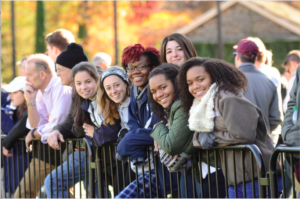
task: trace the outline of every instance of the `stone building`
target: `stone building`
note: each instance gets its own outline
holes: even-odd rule
[[[224,43],[234,43],[245,37],[252,36],[260,37],[264,42],[281,41],[300,41],[300,8],[294,7],[283,2],[259,1],[229,1],[221,4],[220,8],[222,13],[221,25],[222,29],[222,39]],[[187,35],[194,43],[217,43],[217,9],[216,6],[197,18],[192,22],[176,31],[177,32]]]

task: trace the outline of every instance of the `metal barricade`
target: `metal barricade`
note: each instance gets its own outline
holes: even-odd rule
[[[270,166],[269,175],[270,175],[271,193],[272,198],[277,198],[279,197],[278,182],[278,172],[277,163],[278,157],[280,160],[280,173],[282,178],[283,198],[287,198],[289,193],[288,192],[287,188],[289,188],[289,186],[287,186],[286,178],[284,177],[288,177],[291,181],[292,198],[296,198],[297,196],[295,185],[296,184],[294,175],[295,171],[294,167],[297,163],[299,168],[300,154],[300,148],[299,146],[295,147],[291,147],[283,145],[281,145],[276,148],[275,149],[271,157],[270,163],[269,168]],[[299,173],[299,169],[297,172]],[[287,171],[290,170],[290,172]]]

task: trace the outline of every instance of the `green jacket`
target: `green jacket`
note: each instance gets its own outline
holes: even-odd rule
[[[300,146],[300,95],[300,65],[299,65],[296,73],[295,82],[294,81],[293,87],[290,93],[290,101],[288,102],[288,106],[282,127],[282,137],[285,144],[291,146]],[[297,120],[296,124],[293,124],[292,118],[293,114],[293,108],[294,106],[298,106],[297,115]]]
[[[170,155],[177,155],[183,152],[188,155],[192,155],[196,150],[193,146],[192,140],[194,132],[190,131],[188,125],[188,115],[186,114],[181,106],[181,101],[177,100],[172,104],[170,112],[168,114],[168,120],[169,130],[165,124],[160,123],[156,124],[154,128],[151,133],[151,135],[157,143],[164,151]]]

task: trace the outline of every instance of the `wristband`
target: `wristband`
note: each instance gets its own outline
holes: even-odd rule
[[[27,107],[31,106],[35,106],[37,104],[34,102],[30,103],[27,103]]]
[[[34,133],[36,129],[37,128],[33,128],[31,131],[31,134],[33,138],[37,138],[34,136]]]

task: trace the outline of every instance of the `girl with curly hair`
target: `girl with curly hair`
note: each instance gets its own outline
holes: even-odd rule
[[[268,135],[262,114],[260,109],[247,100],[242,94],[247,85],[247,79],[243,73],[233,66],[221,60],[205,58],[192,58],[181,67],[179,75],[179,84],[180,96],[185,112],[189,114],[189,126],[190,130],[195,131],[193,142],[194,146],[201,149],[209,149],[215,146],[224,146],[234,144],[254,144],[260,149],[266,170],[268,170],[269,161],[274,148],[271,139]],[[240,153],[235,154],[235,161],[236,171],[227,170],[228,182],[228,190],[229,198],[236,197],[243,197],[243,172],[245,172],[246,197],[252,197],[252,177],[251,173],[250,152],[246,152],[244,160]],[[226,160],[227,168],[234,168],[232,159],[233,155],[233,151],[226,151]],[[258,188],[257,172],[255,169],[254,174],[255,189],[257,198],[259,193]],[[234,180],[235,177],[234,172],[236,172],[237,188],[238,195],[235,197]],[[223,156],[221,156],[222,170],[224,174],[225,162]],[[245,171],[242,170],[241,162],[244,162]]]

